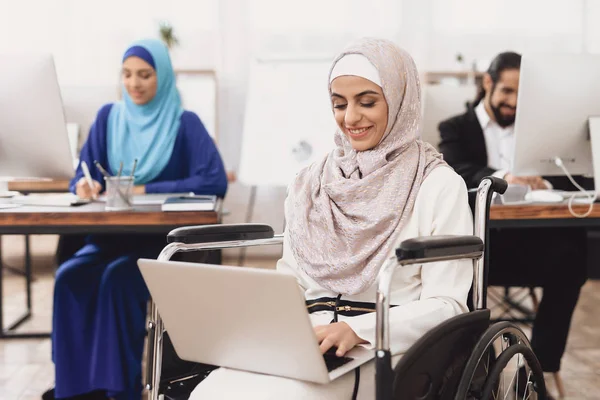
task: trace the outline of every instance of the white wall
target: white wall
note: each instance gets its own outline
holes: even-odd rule
[[[277,0],[103,0],[0,0],[0,51],[51,51],[55,56],[60,83],[67,85],[110,85],[118,83],[121,54],[130,42],[141,37],[157,36],[159,20],[170,20],[181,43],[173,52],[174,67],[195,69],[212,68],[217,70],[219,82],[219,146],[229,170],[238,168],[249,62],[251,56],[268,57],[286,55],[318,55],[331,57],[352,39],[365,35],[389,37],[412,53],[420,70],[446,70],[456,68],[455,54],[461,52],[469,65],[473,60],[488,61],[498,52],[509,49],[523,52],[530,51],[600,52],[600,0],[370,0],[307,0],[300,2]]]
[[[447,68],[457,52],[462,52],[469,64],[476,59],[490,60],[497,53],[506,50],[512,50],[520,52],[578,52],[582,51],[584,30],[583,22],[585,2],[580,0],[505,0],[501,1],[461,0],[446,1],[442,0],[433,0],[431,10],[431,41],[425,68],[437,70]]]
[[[118,81],[122,53],[132,41],[140,38],[157,36],[159,21],[166,19],[173,23],[183,46],[173,52],[174,65],[178,68],[210,68],[216,66],[218,59],[218,44],[213,40],[218,34],[218,8],[215,0],[175,0],[170,2],[155,0],[129,0],[125,1],[111,0],[95,1],[83,0],[24,0],[18,1],[0,0],[0,51],[49,51],[54,54],[60,82],[68,85],[112,84]]]

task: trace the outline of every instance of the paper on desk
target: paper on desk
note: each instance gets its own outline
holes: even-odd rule
[[[13,204],[19,205],[42,206],[46,206],[65,207],[90,202],[79,198],[74,194],[70,193],[64,193],[62,194],[39,194],[23,196],[16,196],[9,200]]]
[[[0,203],[0,209],[7,209],[19,207],[21,206],[20,204],[4,203]]]
[[[17,195],[19,195],[19,192],[15,191],[0,191],[0,198],[11,198]]]

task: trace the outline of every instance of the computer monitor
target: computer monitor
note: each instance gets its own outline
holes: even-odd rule
[[[590,118],[600,116],[600,56],[593,55],[561,54],[547,54],[545,55],[523,55],[521,66],[518,101],[515,126],[515,154],[511,173],[522,176],[543,176],[564,175],[563,171],[555,162],[555,158],[559,156],[570,175],[590,175],[594,173],[592,150],[590,143]],[[597,153],[596,160],[600,165],[600,153]],[[596,173],[594,180],[598,181],[600,173]]]
[[[74,174],[71,152],[68,139],[60,92],[53,59],[51,55],[14,55],[0,54],[0,184],[10,180],[21,178],[43,178],[66,179],[71,178]]]
[[[98,112],[102,106],[108,103],[113,103],[119,100],[120,86],[116,80],[114,85],[106,85],[102,86],[98,85],[61,85],[60,87],[66,122],[69,125],[73,124],[77,126],[76,137],[69,137],[69,139],[75,141],[71,145],[75,159],[79,156],[78,150],[87,138],[91,126],[95,120]]]

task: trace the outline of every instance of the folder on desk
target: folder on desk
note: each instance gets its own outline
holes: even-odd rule
[[[161,207],[162,211],[214,211],[216,203],[216,196],[212,195],[196,195],[192,196],[180,196],[170,197],[165,200]]]

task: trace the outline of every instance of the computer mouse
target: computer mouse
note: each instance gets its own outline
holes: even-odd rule
[[[563,196],[560,194],[550,190],[533,190],[525,195],[525,200],[530,201],[534,203],[559,203],[564,201]]]

